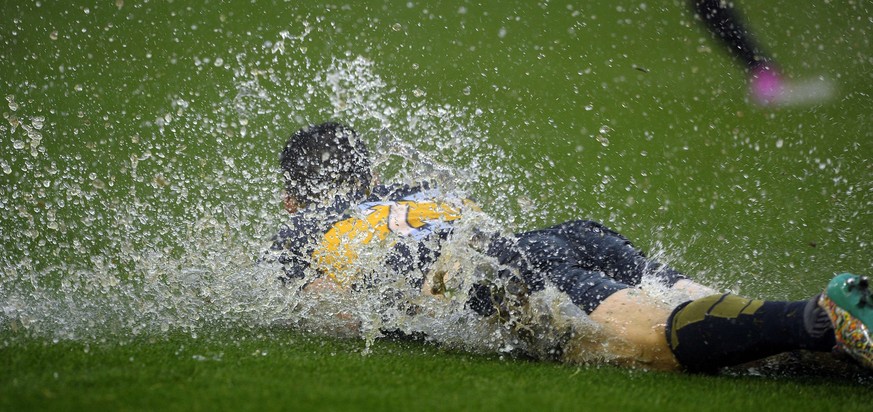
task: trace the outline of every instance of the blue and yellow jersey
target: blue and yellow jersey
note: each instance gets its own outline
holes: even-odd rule
[[[351,207],[336,206],[333,213],[316,213],[323,221],[312,220],[312,216],[295,215],[289,225],[281,231],[272,249],[286,252],[285,259],[279,258],[285,266],[286,276],[303,278],[305,267],[314,268],[317,273],[345,286],[352,284],[361,277],[361,269],[358,264],[361,256],[368,253],[368,248],[381,248],[389,253],[383,254],[386,258],[385,267],[406,274],[417,269],[424,270],[440,254],[436,248],[426,246],[425,240],[445,237],[451,230],[452,224],[461,218],[464,209],[477,207],[466,199],[445,199],[435,190],[424,188],[394,187],[389,188],[381,186],[373,189],[374,195],[364,202]],[[345,209],[343,214],[338,213],[340,208]]]

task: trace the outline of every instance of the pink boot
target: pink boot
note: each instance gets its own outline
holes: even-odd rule
[[[750,95],[756,103],[766,106],[779,102],[783,96],[785,89],[784,82],[780,74],[776,68],[766,64],[754,68],[749,77],[749,81]]]

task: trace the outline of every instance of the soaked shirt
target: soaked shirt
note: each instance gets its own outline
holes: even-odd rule
[[[341,198],[329,208],[319,210],[309,209],[294,215],[276,238],[272,248],[279,256],[287,280],[298,279],[310,281],[317,277],[325,277],[344,287],[374,286],[379,282],[378,275],[387,274],[389,282],[405,277],[409,286],[421,289],[424,278],[440,255],[440,243],[448,237],[453,227],[466,211],[478,210],[476,206],[464,200],[440,197],[440,193],[424,187],[378,186],[367,200],[354,206]],[[507,295],[521,295],[542,290],[549,284],[566,293],[572,302],[589,314],[607,298],[618,291],[639,285],[643,277],[648,274],[664,281],[669,287],[686,276],[667,266],[647,258],[623,236],[597,222],[577,219],[542,229],[505,236],[496,233],[486,237],[485,255],[496,258],[495,277],[504,280],[501,285],[515,284],[514,291],[496,289],[489,279],[470,285],[468,307],[486,317],[499,310]]]
[[[386,269],[405,276],[413,285],[420,286],[429,267],[439,257],[439,242],[448,236],[454,222],[461,218],[464,208],[476,207],[467,200],[452,198],[441,198],[441,193],[424,185],[415,187],[395,185],[390,187],[378,186],[373,189],[371,196],[361,203],[354,205],[341,198],[328,208],[304,210],[293,215],[275,238],[271,248],[282,264],[287,279],[304,279],[308,268],[314,269],[317,276],[325,276],[342,286],[350,286],[365,280],[369,271]],[[381,262],[366,260],[371,256],[377,256]]]

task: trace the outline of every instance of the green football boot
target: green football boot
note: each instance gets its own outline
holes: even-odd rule
[[[832,279],[819,299],[818,305],[825,310],[833,325],[836,336],[837,349],[846,353],[867,368],[873,369],[873,313],[873,297],[867,277],[843,273]]]

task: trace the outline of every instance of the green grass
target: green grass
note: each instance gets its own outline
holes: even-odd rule
[[[762,376],[723,374],[718,376],[636,371],[606,366],[578,366],[444,350],[428,343],[376,341],[365,356],[363,341],[327,339],[276,329],[220,331],[197,339],[184,334],[136,339],[129,343],[46,342],[5,335],[7,343],[0,351],[0,409],[5,410],[470,410],[569,410],[678,411],[763,409],[768,410],[863,410],[869,408],[871,377],[851,368],[841,372],[825,369],[766,373]]]
[[[616,228],[650,252],[665,251],[668,262],[704,280],[770,299],[804,298],[820,290],[835,271],[869,272],[873,266],[873,166],[870,12],[860,3],[781,0],[764,3],[743,2],[749,21],[789,74],[800,80],[822,74],[840,82],[836,100],[815,107],[763,109],[745,103],[745,76],[691,19],[682,0],[652,3],[630,0],[591,2],[484,2],[460,4],[368,0],[329,5],[316,2],[214,2],[205,7],[184,2],[1,2],[0,105],[0,295],[22,298],[9,304],[44,308],[24,315],[42,333],[31,338],[15,335],[16,311],[0,312],[0,410],[294,410],[870,410],[870,376],[827,366],[713,376],[654,373],[604,367],[582,367],[449,351],[429,344],[378,341],[364,357],[363,342],[324,339],[281,330],[197,330],[198,339],[182,334],[99,340],[107,330],[78,330],[81,340],[50,343],[64,325],[114,308],[91,307],[125,300],[107,281],[138,282],[145,274],[171,277],[189,264],[196,269],[258,252],[200,243],[212,229],[196,226],[215,218],[219,238],[235,246],[265,243],[282,213],[276,203],[275,154],[288,134],[305,123],[334,118],[355,124],[372,147],[386,124],[401,140],[439,146],[454,133],[500,147],[509,157],[496,159],[486,148],[472,154],[490,174],[473,184],[485,210],[508,219],[515,228],[531,228],[579,217],[598,219]],[[351,61],[361,55],[386,86],[363,94],[369,107],[333,105],[335,94],[355,95],[356,83],[337,93],[313,77],[337,61]],[[221,232],[229,205],[236,207],[239,236]],[[125,325],[154,321],[147,330],[189,319],[133,317]],[[285,54],[272,53],[265,43],[279,41],[284,31],[304,39],[287,41]],[[38,144],[9,115],[31,126],[45,118]],[[442,118],[428,112],[448,105],[462,113]],[[169,287],[168,300],[196,297]],[[461,162],[442,147],[446,167]],[[604,125],[609,143],[595,137]],[[145,265],[151,257],[169,268]]]

